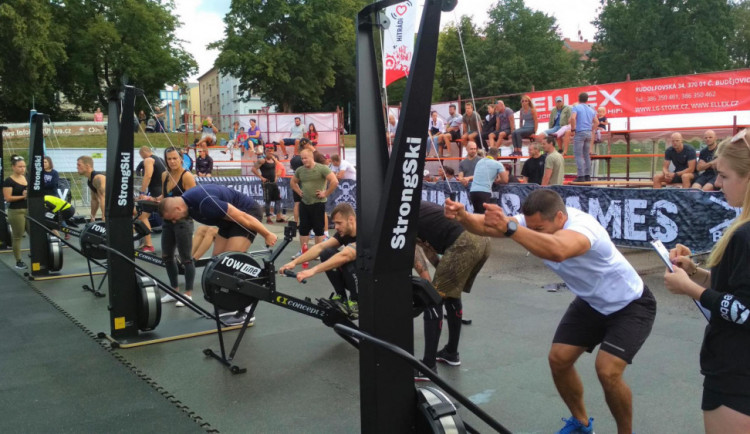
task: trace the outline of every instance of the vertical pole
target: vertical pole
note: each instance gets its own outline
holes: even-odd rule
[[[43,160],[44,156],[43,141],[43,133],[44,115],[36,112],[31,119],[31,125],[29,149],[29,158],[27,170],[28,176],[28,181],[27,199],[29,216],[39,221],[43,220],[45,211],[43,185]],[[49,252],[47,236],[45,231],[35,228],[29,231],[30,237],[31,276],[47,275],[50,271],[51,258],[49,256]]]
[[[5,214],[0,214],[0,249],[6,250],[12,248],[12,239],[7,220]],[[0,126],[0,180],[4,180],[4,163],[3,159],[4,155],[4,131],[8,128],[5,126]],[[0,195],[0,207],[4,212],[6,209],[4,195]]]
[[[134,111],[135,88],[128,86],[125,90],[121,114],[119,98],[113,97],[109,102],[109,112],[107,156],[107,174],[105,200],[106,206],[107,245],[121,253],[127,258],[134,258],[133,226],[132,222],[134,205],[133,188],[133,154],[134,132],[132,118]],[[109,304],[111,337],[118,339],[124,339],[138,336],[138,305],[135,267],[133,263],[111,252],[107,252],[108,267],[112,272],[108,273]]]

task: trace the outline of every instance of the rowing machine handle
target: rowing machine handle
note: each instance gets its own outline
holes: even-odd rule
[[[283,274],[286,276],[295,278],[296,280],[297,274],[297,273],[293,271],[286,269],[288,270],[284,270]],[[308,280],[304,279],[300,282],[306,285],[307,281]]]

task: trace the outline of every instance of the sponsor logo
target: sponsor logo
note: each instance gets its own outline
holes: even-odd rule
[[[737,324],[744,324],[750,315],[750,310],[749,310],[731,294],[726,294],[722,299],[720,305],[720,311],[721,315],[725,320],[733,322]]]
[[[230,269],[238,271],[242,273],[251,277],[256,277],[261,273],[261,269],[246,263],[227,256],[223,258],[220,264],[225,266]]]
[[[290,300],[286,297],[281,296],[277,296],[276,301],[277,303],[285,305],[295,310],[317,316],[323,316],[323,311],[313,306],[294,300]]]
[[[126,206],[127,204],[129,188],[129,180],[132,173],[131,170],[131,156],[129,152],[121,152],[120,167],[121,172],[120,187],[117,204],[120,206]]]
[[[34,155],[34,170],[33,191],[41,191],[41,184],[43,169],[43,156],[39,155]]]
[[[421,145],[421,139],[417,138],[409,137],[405,140],[409,146],[409,150],[405,155],[405,159],[402,168],[402,172],[403,188],[401,193],[400,204],[398,211],[398,219],[396,225],[392,230],[392,235],[390,244],[391,248],[399,250],[404,248],[406,240],[405,234],[407,233],[409,224],[408,217],[411,212],[415,188],[419,185],[420,177],[417,173],[418,161]]]

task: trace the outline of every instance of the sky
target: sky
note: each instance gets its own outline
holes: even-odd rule
[[[183,24],[176,33],[177,37],[183,41],[184,48],[190,52],[199,64],[199,73],[191,77],[189,81],[197,81],[198,77],[211,69],[218,54],[218,50],[209,50],[204,47],[210,43],[222,39],[224,35],[223,17],[229,11],[231,0],[176,0],[176,11]],[[599,0],[524,0],[527,7],[555,17],[561,34],[565,37],[577,39],[579,30],[584,39],[593,40],[596,28],[590,23],[598,16]],[[458,4],[454,12],[444,13],[441,21],[442,25],[455,21],[456,17],[464,15],[470,16],[475,23],[482,26],[488,21],[487,12],[497,0],[458,0]],[[422,1],[417,0],[421,6]]]

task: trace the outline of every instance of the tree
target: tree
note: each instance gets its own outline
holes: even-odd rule
[[[65,48],[69,59],[59,67],[58,85],[69,101],[85,110],[91,110],[97,105],[106,106],[109,89],[119,89],[126,83],[143,89],[148,99],[155,102],[159,91],[167,84],[181,83],[191,73],[197,71],[197,64],[191,55],[182,48],[179,40],[175,39],[175,30],[180,23],[173,13],[172,1],[160,2],[145,0],[73,0],[58,4],[55,8],[56,22],[69,30]]]
[[[454,100],[460,96],[465,99],[470,97],[472,88],[475,96],[481,96],[492,94],[487,92],[484,80],[485,72],[484,54],[487,50],[480,31],[467,16],[462,16],[457,24],[453,23],[445,27],[441,32],[439,37],[436,69],[435,90],[432,100]],[[466,54],[466,64],[464,60],[464,50]],[[470,76],[472,87],[468,85]],[[463,52],[460,42],[463,41]],[[468,65],[469,75],[467,75],[467,66]]]
[[[33,103],[41,112],[49,113],[57,107],[54,83],[58,65],[66,59],[63,42],[63,34],[58,27],[53,25],[53,18],[47,2],[42,0],[7,0],[0,3],[0,38],[3,42],[3,51],[0,57],[0,119],[17,120],[28,119],[29,111]]]
[[[731,66],[737,68],[745,68],[750,67],[750,1],[744,0],[732,5],[733,34],[728,44]]]
[[[639,79],[722,70],[730,65],[727,44],[732,34],[732,22],[729,2],[725,0],[607,0],[596,22],[598,29],[592,49],[592,78],[599,83],[625,80],[628,73],[632,79]]]
[[[302,0],[274,1],[254,0],[244,1],[234,0],[225,18],[226,28],[225,38],[211,46],[220,50],[216,63],[222,74],[230,74],[240,79],[240,92],[261,96],[264,100],[281,108],[284,112],[319,109],[332,103],[342,104],[353,99],[355,70],[354,63],[355,39],[356,34],[355,19],[357,12],[366,4],[366,0]]]

